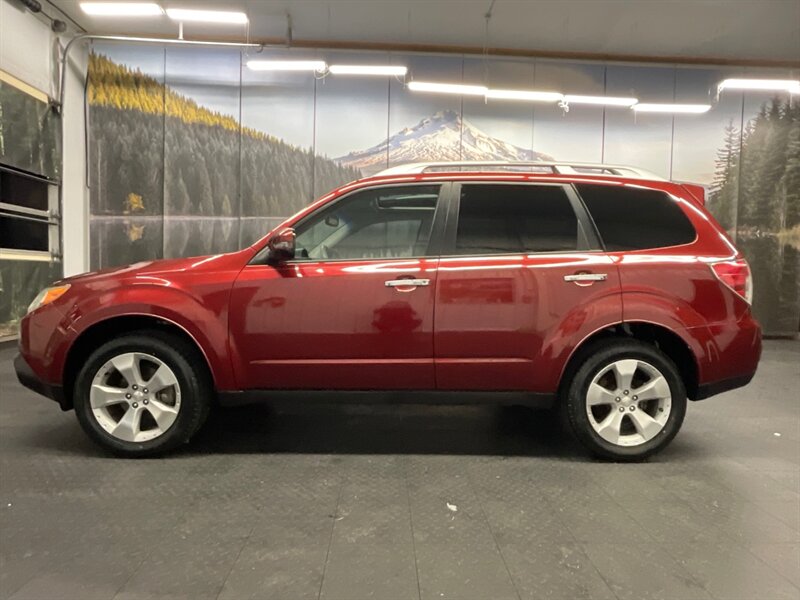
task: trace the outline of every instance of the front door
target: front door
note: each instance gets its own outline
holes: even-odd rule
[[[442,185],[387,185],[356,191],[329,203],[296,224],[296,259],[277,266],[249,264],[235,283],[231,299],[230,332],[240,386],[246,389],[369,389],[434,389],[433,342],[433,310],[438,261],[431,243],[435,220],[443,218],[437,211]]]
[[[453,193],[457,199],[452,208],[439,267],[435,319],[435,336],[437,388],[444,390],[502,390],[551,392],[561,373],[552,365],[561,365],[576,342],[606,324],[610,314],[613,321],[621,320],[621,299],[616,265],[599,247],[594,231],[578,198],[570,186],[559,184],[526,184],[464,183]]]

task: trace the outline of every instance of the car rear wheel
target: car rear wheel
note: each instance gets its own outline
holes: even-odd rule
[[[676,435],[684,419],[687,402],[685,387],[679,372],[671,360],[654,346],[633,340],[606,342],[589,350],[569,385],[564,403],[569,423],[576,437],[589,451],[601,457],[619,461],[632,461],[641,460],[663,449]]]
[[[148,331],[122,336],[103,345],[92,353],[77,377],[74,389],[74,405],[79,422],[88,435],[103,448],[122,456],[146,456],[167,452],[188,441],[204,422],[211,404],[212,386],[203,359],[195,349],[181,338],[158,331]]]

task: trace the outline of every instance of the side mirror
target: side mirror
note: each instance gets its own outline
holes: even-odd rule
[[[269,253],[268,258],[268,262],[272,264],[279,263],[294,259],[295,255],[295,231],[291,228],[285,228],[272,236],[268,242]]]

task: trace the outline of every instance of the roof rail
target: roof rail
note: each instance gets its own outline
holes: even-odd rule
[[[389,175],[417,174],[435,171],[467,171],[482,170],[486,171],[499,170],[530,170],[569,175],[586,174],[621,176],[633,177],[645,179],[665,181],[665,179],[649,171],[636,167],[624,165],[610,165],[598,163],[527,161],[454,161],[452,162],[425,162],[404,164],[384,170],[376,174],[380,176]]]

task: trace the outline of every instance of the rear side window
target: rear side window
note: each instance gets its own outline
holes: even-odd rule
[[[587,184],[576,184],[577,189],[594,221],[601,237],[608,251],[640,250],[680,245],[692,242],[696,237],[696,233],[691,223],[677,203],[664,192],[623,186]]]
[[[461,193],[455,252],[460,255],[532,252],[573,251],[578,248],[578,221],[570,202],[563,188],[559,186],[531,185],[500,185],[466,184],[461,186]]]

